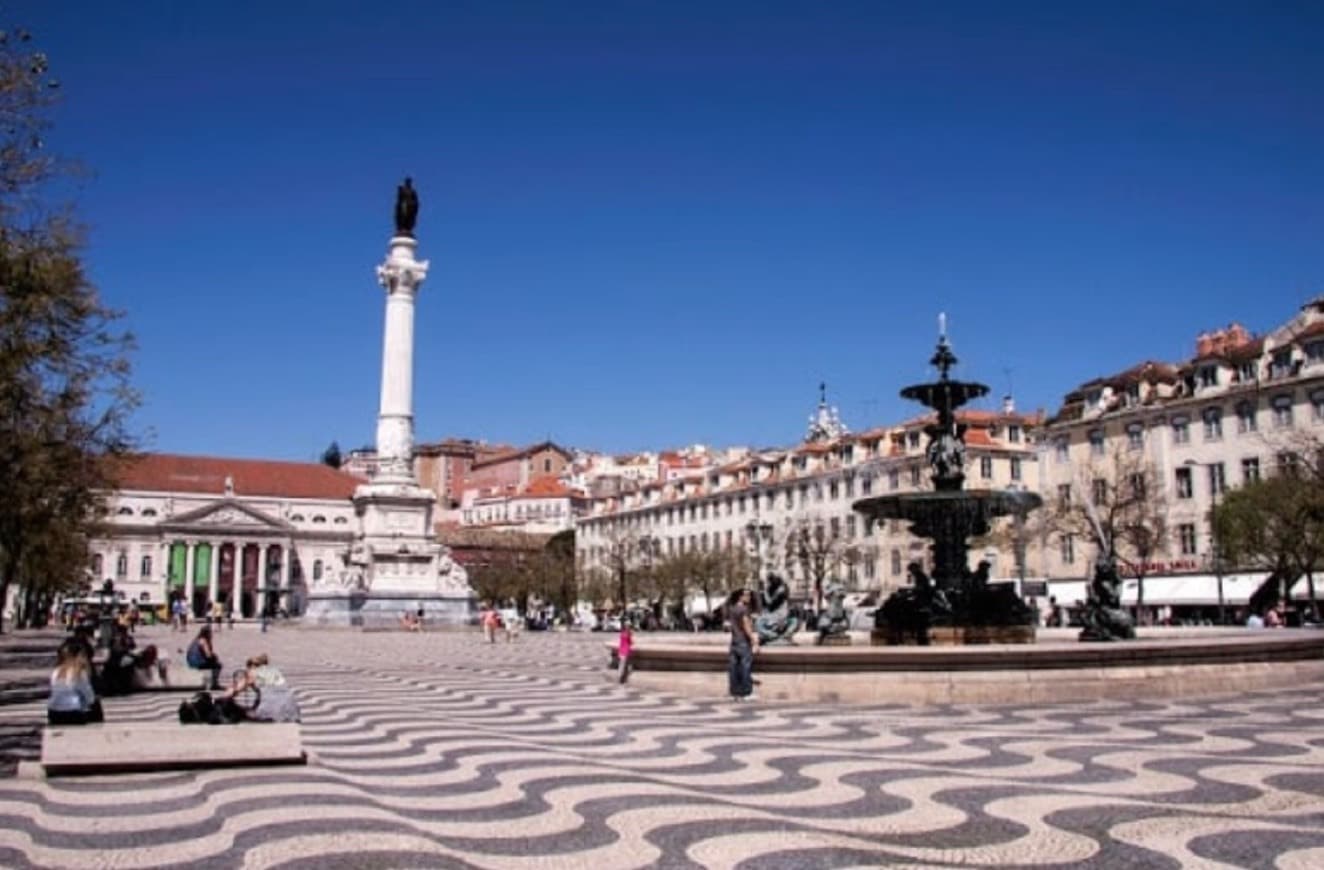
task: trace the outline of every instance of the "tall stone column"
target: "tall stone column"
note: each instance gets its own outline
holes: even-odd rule
[[[379,415],[377,427],[378,479],[385,483],[411,483],[415,481],[412,464],[413,429],[412,394],[415,300],[419,289],[427,274],[429,263],[415,259],[417,243],[413,237],[398,235],[391,239],[387,259],[377,269],[378,281],[387,292]]]

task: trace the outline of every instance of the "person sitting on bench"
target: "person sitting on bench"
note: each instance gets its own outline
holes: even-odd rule
[[[91,665],[80,643],[74,640],[66,640],[58,649],[56,667],[51,676],[51,693],[48,703],[48,723],[52,725],[79,725],[104,722],[104,716],[100,702],[93,689],[91,679]]]
[[[244,717],[252,721],[267,722],[299,722],[301,715],[295,695],[280,670],[270,665],[268,655],[262,653],[247,660],[245,670],[236,674],[233,684],[221,698],[222,708],[231,708],[231,703],[243,712]]]
[[[222,665],[215,653],[212,638],[212,628],[205,624],[199,631],[187,650],[186,661],[188,667],[198,670],[211,671],[212,675],[209,687],[214,690],[220,689],[219,676],[222,669]]]

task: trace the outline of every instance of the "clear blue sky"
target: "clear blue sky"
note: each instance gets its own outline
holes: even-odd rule
[[[821,378],[855,429],[913,414],[896,390],[925,375],[940,309],[947,311],[963,374],[1015,392],[1020,407],[1052,406],[1076,383],[1142,359],[1188,357],[1197,331],[1238,320],[1257,331],[1277,325],[1324,288],[1324,11],[1321,3],[682,3],[50,2],[8,2],[4,16],[35,31],[64,87],[52,144],[96,173],[78,190],[78,210],[90,226],[89,267],[106,300],[124,309],[141,345],[135,369],[147,402],[139,418],[157,450],[296,459],[315,457],[334,437],[346,448],[372,441],[378,397],[383,300],[372,271],[384,254],[396,182],[411,173],[421,193],[420,253],[433,263],[418,305],[415,392],[418,438],[461,436],[627,450],[700,442],[784,444],[800,438]]]

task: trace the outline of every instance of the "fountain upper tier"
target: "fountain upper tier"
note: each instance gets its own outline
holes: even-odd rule
[[[903,388],[900,393],[901,397],[917,401],[934,410],[945,408],[954,409],[961,407],[971,400],[982,397],[988,393],[989,389],[986,385],[974,382],[944,380],[913,385]]]

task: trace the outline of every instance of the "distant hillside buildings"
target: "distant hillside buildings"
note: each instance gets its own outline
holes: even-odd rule
[[[818,529],[833,548],[833,571],[860,589],[890,590],[905,581],[905,564],[926,558],[925,546],[897,522],[875,527],[850,509],[856,498],[927,487],[922,418],[850,433],[822,395],[802,443],[773,449],[687,447],[675,450],[614,455],[572,449],[549,441],[522,447],[455,438],[417,445],[413,462],[421,484],[438,495],[438,530],[462,558],[485,547],[540,546],[555,532],[575,528],[578,568],[587,574],[646,564],[685,552],[742,552],[753,568],[779,571],[802,596],[810,580],[787,542],[799,529]],[[1180,362],[1146,361],[1072,389],[1052,416],[1018,413],[1009,402],[997,410],[969,410],[967,487],[1038,490],[1048,501],[1072,492],[1087,497],[1106,458],[1122,453],[1141,458],[1153,469],[1171,531],[1147,572],[1156,577],[1206,578],[1212,568],[1208,513],[1218,493],[1294,462],[1303,444],[1324,436],[1324,296],[1306,303],[1293,318],[1260,337],[1235,324],[1197,337],[1192,357]],[[340,471],[313,464],[149,454],[122,468],[119,488],[108,495],[109,517],[91,546],[87,580],[113,579],[128,596],[149,601],[180,593],[199,611],[210,601],[229,602],[240,615],[256,612],[264,603],[297,611],[309,585],[337,577],[357,520],[349,495],[376,467],[371,451],[352,451]],[[1094,545],[1066,534],[1043,534],[1014,542],[995,535],[972,546],[972,556],[993,562],[993,575],[1050,578],[1068,601],[1082,593]]]

